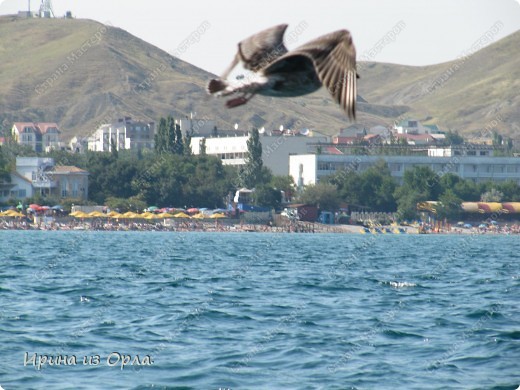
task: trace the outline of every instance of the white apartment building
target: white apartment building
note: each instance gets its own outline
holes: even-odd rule
[[[262,155],[263,165],[270,169],[276,175],[289,175],[289,156],[295,154],[310,153],[319,142],[328,143],[327,137],[314,137],[283,135],[261,134],[260,139],[262,146]],[[206,154],[220,157],[224,165],[240,165],[245,164],[245,160],[247,156],[247,143],[249,135],[235,135],[224,136],[222,131],[220,136],[216,137],[192,137],[191,142],[191,149],[194,154],[200,154],[200,142],[204,138],[206,145]]]
[[[102,151],[104,152],[111,151],[112,139],[115,143],[117,150],[141,150],[145,148],[152,149],[154,146],[155,124],[153,122],[133,121],[130,116],[113,123],[101,125],[88,140],[88,150],[95,151]]]
[[[416,156],[407,156],[357,155],[307,154],[289,156],[289,172],[299,187],[310,184],[315,184],[324,177],[342,170],[362,172],[382,159],[388,164],[392,176],[402,183],[404,172],[416,166],[426,166],[441,175],[451,172],[465,179],[469,179],[475,182],[483,182],[487,181],[500,182],[511,180],[520,185],[520,158],[514,157],[464,156],[442,157]]]

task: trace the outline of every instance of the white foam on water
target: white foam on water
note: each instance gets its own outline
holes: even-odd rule
[[[414,287],[417,285],[414,283],[404,282],[400,282],[392,281],[388,283],[393,287],[396,288]]]

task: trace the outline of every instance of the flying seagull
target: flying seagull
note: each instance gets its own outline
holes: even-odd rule
[[[340,30],[315,39],[289,52],[283,42],[283,36],[288,25],[282,24],[257,33],[238,43],[238,50],[232,62],[219,79],[211,79],[206,88],[211,95],[219,96],[240,95],[226,102],[226,107],[231,108],[245,104],[256,94],[275,97],[293,97],[311,93],[319,89],[322,85],[326,87],[334,99],[345,111],[350,119],[355,119],[356,87],[356,53],[350,32],[346,30]],[[247,77],[241,75],[233,79],[227,78],[238,64],[253,73]]]

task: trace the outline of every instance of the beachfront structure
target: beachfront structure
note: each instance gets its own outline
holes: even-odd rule
[[[270,169],[276,175],[289,175],[289,156],[293,154],[298,154],[307,153],[314,150],[316,145],[320,142],[324,143],[328,143],[327,137],[313,137],[288,135],[293,133],[278,132],[274,132],[265,133],[260,135],[260,140],[262,144],[262,157],[263,165]],[[200,154],[200,147],[202,139],[205,139],[206,154],[220,157],[224,165],[241,165],[245,164],[247,153],[247,142],[250,135],[234,135],[230,132],[221,132],[219,136],[215,137],[192,137],[191,142],[191,149],[194,154]]]
[[[24,145],[29,147],[36,152],[47,152],[53,149],[58,149],[63,146],[60,140],[60,131],[56,123],[46,123],[24,122],[15,122],[12,127],[11,132],[14,141],[21,145]]]
[[[12,199],[23,199],[35,196],[35,195],[50,196],[57,198],[66,198],[87,199],[88,195],[88,172],[79,168],[72,166],[56,166],[53,158],[29,157],[16,157],[16,170],[10,174],[11,181],[0,182],[0,201],[6,201]]]
[[[155,126],[154,122],[135,121],[130,117],[120,118],[117,122],[101,125],[87,141],[88,150],[95,151],[100,151],[104,152],[111,151],[113,142],[118,150],[122,150],[126,149],[135,151],[145,149],[143,148],[153,149],[154,145]]]
[[[358,172],[362,172],[380,160],[385,161],[388,165],[392,175],[401,184],[405,171],[416,166],[424,166],[430,168],[441,176],[447,173],[453,173],[465,179],[469,179],[475,182],[484,182],[488,181],[499,182],[511,180],[520,185],[520,158],[514,157],[464,156],[445,157],[378,155],[354,155],[312,154],[302,154],[289,156],[289,174],[295,179],[295,183],[300,187],[310,184],[316,184],[322,178],[342,170]]]

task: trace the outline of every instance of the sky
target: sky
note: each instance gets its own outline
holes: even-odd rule
[[[319,36],[340,29],[348,29],[352,34],[357,50],[358,60],[366,60],[411,65],[429,65],[453,60],[477,47],[494,42],[520,29],[520,0],[311,0],[260,0],[255,2],[246,0],[127,0],[123,1],[107,0],[51,0],[56,16],[63,16],[69,9],[74,17],[91,19],[120,28],[192,64],[219,75],[228,65],[235,53],[239,41],[263,29],[282,23],[288,23],[289,27],[286,33],[286,46],[291,49]],[[0,0],[0,14],[11,14],[28,8],[28,0]],[[42,0],[30,0],[32,10],[37,10]]]

